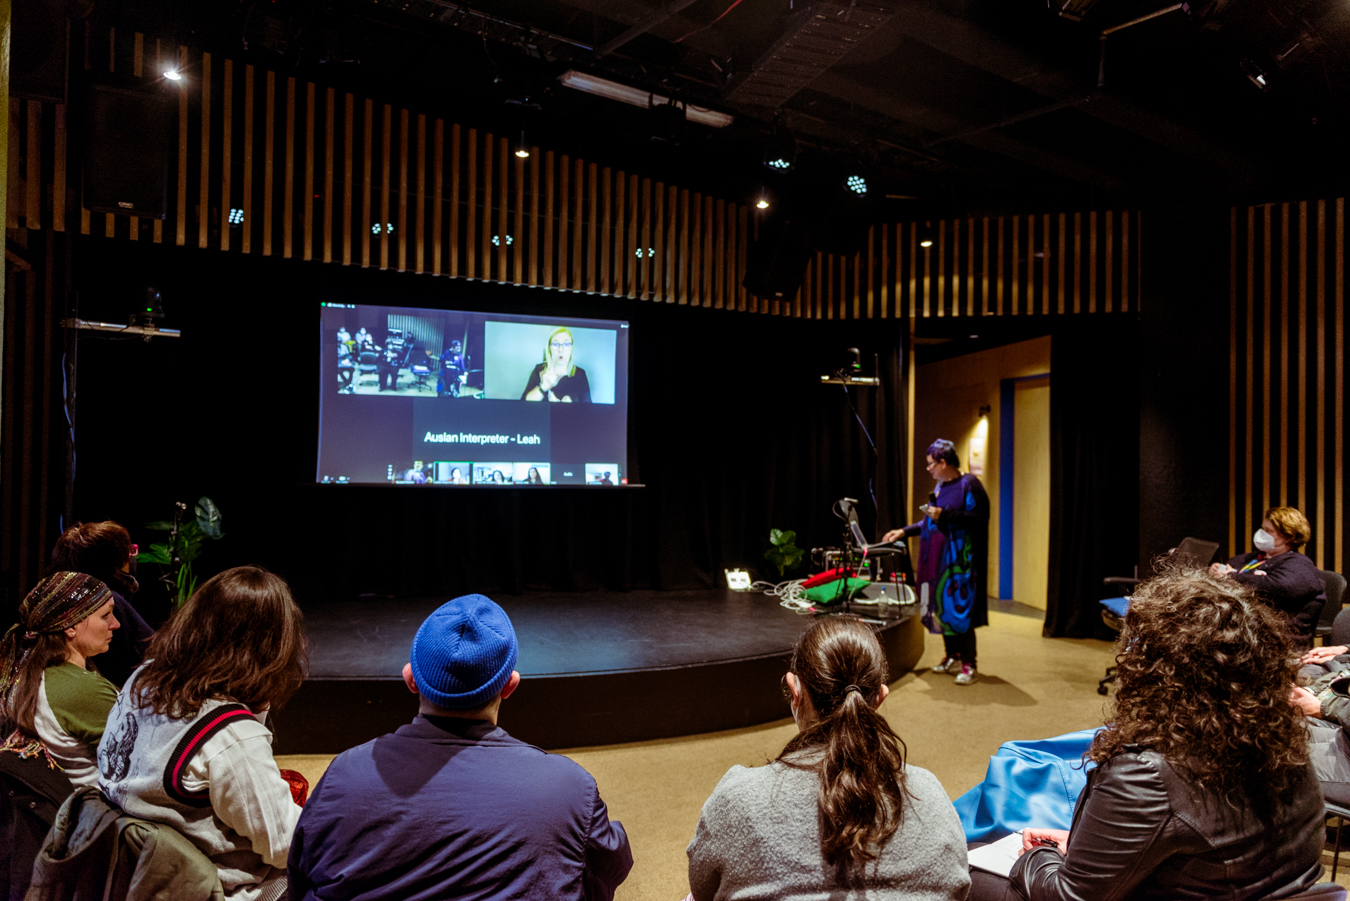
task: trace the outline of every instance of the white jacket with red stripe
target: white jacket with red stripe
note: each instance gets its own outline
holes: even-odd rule
[[[253,901],[265,892],[264,884],[284,876],[290,843],[300,811],[272,756],[270,731],[245,706],[224,700],[209,700],[193,718],[171,718],[133,704],[136,672],[117,696],[99,750],[99,788],[109,799],[133,816],[170,825],[184,834],[216,864],[227,897],[235,901]]]

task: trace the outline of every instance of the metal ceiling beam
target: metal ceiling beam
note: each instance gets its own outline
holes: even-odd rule
[[[596,57],[601,58],[611,53],[660,24],[694,3],[697,0],[675,0],[662,8],[656,11],[601,47],[596,52]]]
[[[1027,53],[967,21],[948,14],[931,2],[910,2],[899,24],[905,35],[959,61],[1009,81],[1055,101],[1068,101],[1091,90],[1093,73],[1084,72],[1080,78]],[[1200,164],[1194,174],[1226,190],[1257,182],[1261,171],[1255,161],[1186,126],[1113,94],[1099,92],[1081,111],[1110,125],[1132,133],[1171,152]]]
[[[879,89],[875,85],[850,78],[838,72],[825,73],[811,88],[838,99],[846,99],[857,106],[901,122],[907,122],[924,130],[941,134],[958,131],[964,123],[949,112],[917,102],[913,97]],[[1002,157],[1065,179],[1113,191],[1127,190],[1129,183],[1117,175],[1067,153],[1061,153],[1034,146],[999,133],[983,129],[964,140],[966,144],[996,156]]]

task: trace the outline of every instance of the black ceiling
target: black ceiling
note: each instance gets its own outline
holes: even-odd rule
[[[1158,0],[683,0],[644,3],[624,0],[199,0],[193,3],[97,0],[95,15],[228,54],[510,134],[526,128],[532,141],[732,198],[751,195],[765,179],[760,157],[773,128],[795,135],[804,155],[872,166],[890,196],[887,218],[919,218],[1080,208],[1139,207],[1184,200],[1246,202],[1325,196],[1344,190],[1350,95],[1350,0],[1214,0],[1177,5]],[[690,123],[676,141],[654,140],[650,112],[563,88],[556,78],[572,68],[736,115],[723,130]]]

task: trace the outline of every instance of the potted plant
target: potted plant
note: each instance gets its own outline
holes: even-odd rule
[[[140,553],[137,560],[141,563],[157,563],[167,568],[160,580],[168,585],[174,610],[181,607],[194,591],[198,581],[193,565],[208,540],[218,540],[223,537],[220,511],[210,498],[201,497],[194,507],[194,518],[183,521],[188,506],[181,502],[176,502],[173,520],[148,523],[146,529],[168,532],[166,541],[154,543]]]
[[[764,554],[765,559],[776,567],[780,580],[785,576],[787,572],[796,568],[801,563],[805,552],[795,545],[796,531],[773,528],[770,533],[770,541],[771,547]]]

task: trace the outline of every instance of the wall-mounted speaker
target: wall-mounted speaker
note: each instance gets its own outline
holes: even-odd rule
[[[85,107],[83,193],[83,205],[93,212],[116,213],[161,219],[167,217],[167,172],[172,120],[172,107],[161,86],[153,83],[148,85],[122,86],[95,84],[89,87]]]
[[[815,227],[800,217],[770,216],[761,223],[758,237],[748,250],[746,272],[742,285],[749,291],[762,298],[777,299],[792,299],[800,286],[813,249]]]

